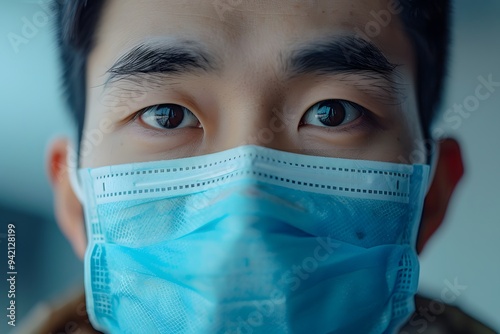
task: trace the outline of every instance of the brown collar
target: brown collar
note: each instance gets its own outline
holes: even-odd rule
[[[442,334],[496,334],[493,330],[465,313],[457,307],[441,303],[439,301],[417,295],[415,298],[416,306],[416,311],[410,318],[405,326],[400,330],[400,334],[419,334],[423,333]],[[28,317],[14,333],[34,333],[38,334],[61,333],[74,333],[89,334],[102,333],[93,329],[87,316],[85,298],[84,294],[80,289],[68,297],[64,299],[63,303],[47,304],[38,305],[31,313]]]

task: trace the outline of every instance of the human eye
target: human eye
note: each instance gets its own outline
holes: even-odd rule
[[[201,124],[194,114],[188,108],[175,104],[161,104],[144,108],[137,115],[140,121],[149,126],[155,129],[159,129],[163,130],[167,129],[188,128],[186,127],[195,128],[200,128]]]
[[[301,125],[313,125],[323,127],[338,127],[353,122],[365,114],[367,110],[363,107],[353,102],[339,99],[330,99],[328,100],[324,100],[317,103],[308,109],[301,120]]]

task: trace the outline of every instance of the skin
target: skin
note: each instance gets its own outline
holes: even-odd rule
[[[87,107],[83,138],[95,138],[82,144],[79,166],[89,168],[125,163],[179,158],[216,152],[245,144],[251,144],[304,154],[379,161],[425,163],[425,156],[413,154],[424,140],[420,126],[416,95],[414,51],[397,15],[392,15],[390,24],[369,39],[396,68],[389,78],[372,80],[357,74],[326,74],[311,73],[290,77],[285,74],[279,60],[288,56],[291,50],[311,41],[320,41],[337,36],[353,36],[375,18],[369,13],[388,9],[392,4],[387,1],[295,1],[289,0],[267,1],[245,1],[220,15],[212,2],[195,0],[159,1],[110,0],[105,7],[96,36],[96,44],[88,59],[87,76]],[[158,76],[146,75],[137,78],[109,82],[108,70],[126,53],[141,43],[167,44],[182,37],[205,45],[219,62],[218,71],[214,73],[201,72],[171,76],[165,75]],[[433,182],[426,199],[417,248],[419,252],[444,219],[449,200],[463,172],[459,145],[451,138],[440,142],[436,151]],[[48,168],[54,189],[57,221],[78,255],[83,258],[86,243],[82,209],[70,186],[66,166],[68,143],[65,138],[53,142],[49,155]],[[316,103],[329,99],[340,99],[353,102],[367,109],[367,113],[339,126],[332,127],[304,122],[304,117]],[[142,118],[133,116],[144,108],[165,103],[177,104],[188,108],[198,120],[189,126],[175,129],[157,129]],[[276,110],[286,115],[285,120],[274,118]],[[387,79],[397,88],[393,91],[376,87],[389,87]],[[269,136],[262,136],[262,129],[274,129]]]

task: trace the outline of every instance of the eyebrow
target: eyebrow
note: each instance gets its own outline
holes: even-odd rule
[[[337,36],[317,42],[306,43],[289,51],[282,51],[279,56],[279,61],[285,80],[289,80],[297,76],[311,74],[324,74],[329,75],[350,74],[373,81],[380,81],[380,88],[388,91],[395,90],[393,81],[391,77],[397,65],[389,62],[380,49],[372,43],[361,38],[347,35],[348,36]],[[109,76],[106,85],[125,78],[133,79],[145,75],[162,75],[179,76],[204,72],[209,73],[220,72],[222,62],[203,45],[194,41],[188,40],[173,39],[172,41],[146,42],[139,44],[119,58],[107,72]]]
[[[291,53],[291,57],[282,57],[289,60],[284,62],[284,72],[292,77],[294,76],[312,73],[332,74],[347,73],[358,73],[363,72],[387,76],[391,74],[397,66],[388,61],[380,49],[372,43],[361,38],[350,36],[344,36],[340,37],[336,37],[330,40],[310,43],[294,50]]]
[[[125,78],[131,78],[149,74],[179,75],[203,71],[207,72],[215,70],[215,62],[213,57],[199,44],[195,42],[186,40],[177,40],[173,43],[150,43],[146,42],[138,45],[133,48],[117,60],[107,72],[109,74],[106,84],[115,82]]]
[[[349,35],[345,35],[306,44],[291,51],[289,56],[281,55],[283,70],[288,80],[303,75],[311,74],[336,76],[336,80],[345,82],[363,92],[388,105],[399,104],[393,97],[399,96],[404,90],[403,84],[397,81],[394,75],[401,76],[396,70],[398,65],[390,62],[376,45],[359,37]]]

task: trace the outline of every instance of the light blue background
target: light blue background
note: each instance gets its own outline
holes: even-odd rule
[[[56,48],[50,25],[43,26],[17,54],[7,39],[10,32],[20,34],[24,16],[30,19],[42,8],[34,1],[0,0],[0,208],[0,223],[14,221],[18,226],[18,247],[23,247],[18,257],[19,265],[17,302],[18,306],[18,320],[23,318],[30,307],[39,300],[56,298],[62,291],[66,291],[82,280],[82,265],[73,254],[68,243],[59,232],[54,221],[52,196],[45,172],[45,157],[49,141],[57,136],[73,133],[72,124],[65,112],[65,107],[59,95],[59,70],[56,57]],[[437,126],[461,140],[466,167],[466,174],[451,203],[451,208],[443,227],[434,237],[422,256],[421,291],[438,297],[446,286],[446,280],[468,286],[455,302],[462,308],[500,330],[500,100],[500,88],[487,100],[455,129],[447,122]],[[448,83],[448,91],[443,106],[445,110],[473,95],[478,84],[477,77],[491,74],[496,82],[500,82],[500,1],[494,0],[471,1],[461,0],[456,2],[454,17],[452,59]],[[2,284],[0,294],[2,310],[6,291]],[[6,242],[1,238],[7,229],[1,224],[0,242]],[[0,262],[7,261],[2,247]],[[0,331],[6,323],[1,319]]]

